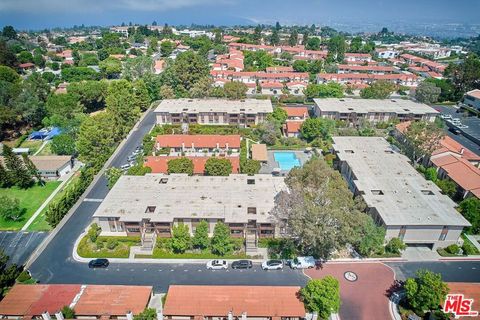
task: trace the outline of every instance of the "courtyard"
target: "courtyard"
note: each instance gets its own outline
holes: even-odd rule
[[[308,153],[303,150],[268,150],[267,155],[268,159],[267,162],[262,164],[261,168],[259,173],[264,174],[271,174],[280,168],[279,175],[284,176],[295,166],[301,166],[311,158],[311,154],[309,151]]]

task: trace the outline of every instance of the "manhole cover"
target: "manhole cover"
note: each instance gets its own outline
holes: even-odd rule
[[[355,282],[358,278],[357,274],[353,272],[349,271],[345,272],[344,275],[345,279],[351,282]]]

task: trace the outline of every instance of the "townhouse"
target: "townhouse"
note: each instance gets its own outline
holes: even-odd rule
[[[273,112],[272,104],[270,100],[263,100],[249,99],[239,100],[217,99],[165,99],[160,101],[154,112],[156,116],[156,124],[195,124],[193,123],[208,125],[236,125],[245,126],[256,125],[264,121],[269,113]]]
[[[471,225],[455,208],[457,204],[442,193],[440,189],[432,182],[427,180],[411,166],[409,159],[403,155],[395,152],[384,138],[378,137],[333,137],[333,145],[336,155],[335,167],[340,171],[354,195],[362,197],[367,205],[367,212],[372,215],[375,221],[386,228],[386,241],[397,236],[408,245],[415,246],[425,246],[434,250],[458,243],[463,228]]]
[[[376,48],[375,51],[375,53],[378,58],[385,59],[393,59],[398,57],[400,53],[400,52],[394,49],[384,48]]]
[[[215,81],[221,79],[233,81],[237,81],[245,83],[255,83],[258,81],[266,81],[270,82],[274,81],[281,82],[289,82],[293,81],[304,82],[308,82],[309,78],[309,74],[305,72],[289,72],[269,73],[261,71],[259,72],[248,72],[242,71],[240,72],[228,70],[211,70],[210,74]]]
[[[338,67],[337,73],[341,74],[348,73],[358,73],[381,74],[389,74],[397,72],[397,71],[398,70],[393,67],[389,66],[367,65],[359,65],[343,64],[339,64]]]
[[[355,61],[368,62],[372,61],[372,58],[370,54],[366,53],[345,53],[345,60],[348,61]]]
[[[463,103],[469,107],[474,109],[480,111],[480,91],[479,89],[475,89],[465,93],[463,100]]]
[[[123,236],[132,235],[140,235],[142,239],[153,239],[154,243],[157,237],[170,237],[172,227],[180,223],[187,225],[192,235],[200,221],[205,220],[209,225],[209,234],[212,235],[215,224],[220,221],[228,225],[232,237],[252,237],[257,238],[277,236],[285,232],[283,226],[277,223],[275,217],[271,214],[277,194],[286,189],[283,177],[276,177],[269,175],[255,175],[233,174],[229,176],[189,176],[185,174],[148,174],[144,176],[121,176],[93,215],[93,219],[101,228],[103,234]]]
[[[152,173],[161,173],[165,174],[168,173],[168,162],[171,160],[181,158],[187,158],[191,160],[193,164],[193,175],[204,175],[207,162],[211,157],[209,156],[176,156],[164,155],[162,156],[149,156],[145,157],[144,166],[150,168]],[[231,162],[232,168],[232,173],[236,174],[240,173],[240,159],[238,155],[234,156],[222,157],[222,159],[226,159]]]
[[[282,107],[282,109],[286,111],[287,115],[287,119],[285,124],[283,128],[284,135],[288,137],[300,137],[300,129],[304,121],[309,117],[308,108],[306,107]]]
[[[379,74],[357,73],[321,73],[317,75],[317,84],[325,83],[333,81],[334,82],[347,85],[370,84],[376,81],[382,80],[391,82],[396,85],[400,85],[410,87],[416,87],[419,83],[419,78],[417,75],[409,73],[389,74]]]
[[[169,155],[193,155],[197,154],[206,155],[217,155],[221,156],[234,155],[238,155],[240,148],[240,143],[241,139],[240,135],[191,135],[173,134],[169,135],[157,135],[154,147],[158,151],[164,149],[168,149]]]
[[[337,120],[341,120],[356,125],[365,120],[373,123],[384,122],[395,120],[403,121],[418,120],[433,122],[439,112],[428,105],[409,100],[397,99],[363,99],[341,98],[329,98],[325,99],[314,99],[315,104],[314,109],[315,116]]]
[[[443,64],[433,61],[419,57],[409,54],[402,54],[401,56],[400,54],[400,59],[404,61],[406,63],[412,66],[426,67],[427,68],[431,71],[441,74],[443,74],[446,68],[447,67]]]
[[[261,45],[241,43],[231,42],[233,43],[229,43],[229,48],[233,48],[237,50],[258,51],[265,51],[271,54],[275,55],[279,55],[284,52],[292,55],[294,60],[310,60],[325,59],[329,53],[327,51],[317,50],[307,50],[303,45],[293,46],[277,46]],[[356,58],[352,56],[352,59]],[[365,59],[365,57],[362,58]]]

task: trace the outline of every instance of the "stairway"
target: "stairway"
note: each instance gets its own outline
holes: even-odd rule
[[[142,237],[142,243],[141,250],[146,252],[153,253],[153,248],[154,250],[156,240],[156,236],[155,232],[150,232],[152,233],[144,233]]]
[[[258,250],[257,243],[257,238],[256,234],[247,234],[246,237],[246,254],[252,256],[258,255],[257,254]]]

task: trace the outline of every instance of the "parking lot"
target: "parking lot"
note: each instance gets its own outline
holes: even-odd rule
[[[5,231],[0,233],[0,248],[10,257],[9,264],[23,265],[31,254],[43,240],[48,234],[47,232],[11,232]]]

